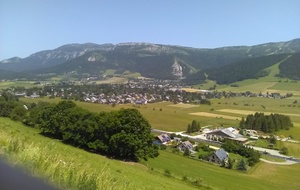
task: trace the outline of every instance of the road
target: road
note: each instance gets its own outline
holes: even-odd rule
[[[278,150],[276,150],[264,148],[252,146],[247,146],[254,149],[255,150],[260,151],[258,152],[263,152],[267,154],[283,158],[284,159],[288,159],[291,157],[284,155],[280,154]]]

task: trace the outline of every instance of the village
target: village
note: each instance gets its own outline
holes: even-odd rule
[[[94,103],[114,105],[123,104],[140,104],[155,103],[165,101],[176,103],[210,104],[210,99],[232,98],[237,97],[249,97],[283,99],[294,95],[290,93],[283,95],[279,93],[256,93],[248,91],[244,92],[224,92],[226,91],[219,92],[215,90],[210,90],[194,89],[188,86],[185,86],[181,84],[174,83],[174,81],[146,80],[136,80],[124,84],[98,84],[80,85],[68,82],[62,82],[58,84],[52,84],[36,82],[37,86],[32,88],[14,88],[6,89],[17,97],[36,98],[44,97],[65,99],[82,101]]]
[[[247,129],[241,131],[233,127],[223,128],[223,127],[211,129],[208,127],[204,127],[196,134],[192,135],[185,132],[176,132],[176,133],[165,131],[157,130],[153,129],[152,131],[157,134],[158,134],[155,139],[153,143],[164,148],[161,149],[167,149],[167,147],[172,150],[173,153],[180,153],[184,156],[188,156],[192,158],[222,166],[223,167],[228,167],[230,161],[230,157],[228,152],[222,146],[224,142],[230,141],[237,144],[241,145],[249,149],[255,150],[265,155],[285,160],[287,164],[291,164],[300,162],[300,159],[296,159],[292,157],[284,155],[281,151],[274,149],[274,144],[270,143],[268,148],[264,148],[252,146],[253,142],[255,142],[259,139],[263,139],[270,140],[272,137],[279,141],[291,141],[291,138],[282,138],[278,136],[273,136],[267,135],[255,130],[251,130]],[[199,149],[202,149],[200,154]],[[263,159],[259,160],[267,161]]]

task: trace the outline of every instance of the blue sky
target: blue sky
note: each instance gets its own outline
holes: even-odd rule
[[[0,0],[0,60],[17,56],[24,58],[35,52],[43,50],[54,49],[62,45],[70,43],[84,43],[89,42],[101,44],[105,43],[138,42],[144,42],[185,46],[201,48],[213,48],[225,46],[248,45],[254,45],[269,42],[286,41],[296,38],[300,38],[300,0],[294,0],[185,0],[108,0],[104,1],[99,0]]]

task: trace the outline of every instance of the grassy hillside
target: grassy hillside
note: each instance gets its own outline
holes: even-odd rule
[[[26,127],[20,123],[14,122],[6,118],[0,118],[0,156],[6,158],[13,164],[21,165],[25,167],[36,176],[46,177],[50,183],[58,184],[65,189],[108,189],[171,189],[173,186],[181,189],[195,189],[194,187],[179,180],[166,177],[154,171],[149,170],[147,167],[137,163],[125,162],[109,159],[100,155],[90,153],[64,144],[59,141],[55,140],[39,135],[38,131],[34,129]]]
[[[264,70],[268,70],[269,74],[267,76],[256,79],[249,79],[237,82],[234,82],[235,86],[233,88],[232,84],[226,85],[219,85],[215,83],[216,82],[210,80],[206,83],[201,85],[196,85],[193,87],[203,89],[208,89],[216,85],[216,89],[219,91],[223,91],[242,92],[249,91],[258,93],[260,92],[264,93],[268,92],[270,93],[274,92],[278,92],[282,94],[291,93],[293,93],[296,97],[300,96],[300,82],[295,81],[287,78],[280,78],[276,76],[280,73],[279,66],[282,62],[272,65]],[[284,61],[290,59],[288,58],[282,61],[284,62]]]
[[[298,188],[298,180],[297,182],[298,173],[300,170],[300,164],[291,166],[282,166],[272,165],[264,163],[260,163],[248,173],[245,173],[234,170],[229,170],[218,166],[203,162],[195,160],[185,157],[168,152],[162,151],[160,155],[157,159],[149,161],[145,163],[148,167],[151,167],[155,170],[162,172],[166,170],[169,170],[171,174],[178,178],[183,177],[197,178],[203,181],[203,183],[208,183],[210,187],[218,187],[221,189],[229,189],[233,190],[246,189],[272,189],[276,189],[280,190],[285,188],[296,189]]]
[[[11,163],[24,166],[28,171],[36,176],[44,177],[48,179],[50,183],[55,184],[64,189],[171,189],[175,187],[182,189],[252,189],[267,189],[277,190],[285,188],[292,189],[298,189],[298,174],[300,171],[300,164],[291,166],[280,166],[260,163],[256,166],[246,173],[234,170],[230,170],[204,162],[195,160],[165,151],[161,151],[158,158],[142,162],[143,165],[136,163],[118,161],[109,159],[100,155],[90,153],[64,144],[59,141],[50,139],[39,135],[37,130],[23,126],[22,124],[12,121],[6,118],[0,118],[0,156],[8,159]],[[197,181],[197,186],[193,185],[190,181]],[[167,170],[169,178],[165,175]],[[182,178],[188,178],[184,182]]]

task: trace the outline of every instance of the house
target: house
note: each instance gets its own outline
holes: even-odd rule
[[[34,93],[35,94],[33,94],[29,97],[33,99],[35,98],[39,98],[41,96],[39,95],[38,95]]]
[[[135,103],[136,104],[144,105],[147,104],[147,100],[144,98],[143,98],[136,100]]]
[[[184,149],[189,149],[187,150],[192,151],[193,145],[192,146],[191,142],[187,141],[183,141],[185,142],[181,142],[178,146],[178,149],[183,152],[186,150]]]
[[[223,164],[221,163],[225,161],[226,162],[227,162],[229,157],[228,153],[222,148],[219,149],[213,152],[213,154],[208,157],[207,156],[207,161],[215,163],[221,165],[219,164]]]
[[[170,142],[171,141],[171,137],[170,139],[169,135],[165,134],[160,134],[162,135],[158,135],[155,140],[154,143],[155,144],[159,145],[164,144],[166,144]]]
[[[243,137],[243,135],[239,134],[237,130],[231,127],[227,128],[223,128],[211,131],[206,133],[206,136],[207,140],[217,141],[221,141],[225,139],[230,139],[236,141],[240,143],[245,143],[248,139]]]

